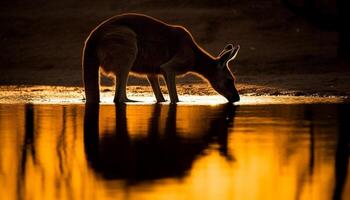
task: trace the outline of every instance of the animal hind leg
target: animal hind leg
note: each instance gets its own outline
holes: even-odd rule
[[[158,75],[150,74],[148,75],[147,76],[148,80],[151,85],[152,88],[156,98],[157,102],[165,102],[165,100],[162,94],[159,84]]]
[[[126,87],[129,73],[134,62],[138,51],[137,44],[137,37],[136,33],[132,30],[126,27],[122,26],[115,26],[102,33],[101,38],[99,44],[99,49],[98,54],[102,64],[102,68],[109,73],[113,73],[116,77],[116,88],[114,100],[115,103],[123,102],[127,102],[132,101],[127,98],[126,91]]]
[[[126,89],[129,73],[133,64],[136,55],[136,51],[134,49],[130,49],[127,51],[126,47],[125,49],[126,54],[122,59],[118,59],[118,57],[114,57],[112,63],[111,61],[112,66],[112,70],[115,75],[116,79],[116,87],[114,101],[116,103],[128,102],[132,102],[134,101],[127,98]],[[115,55],[122,55],[119,53]]]
[[[116,75],[116,88],[114,100],[115,103],[132,102],[136,102],[133,100],[131,100],[127,98],[126,89],[128,79],[129,71],[130,70],[125,70],[118,72]]]

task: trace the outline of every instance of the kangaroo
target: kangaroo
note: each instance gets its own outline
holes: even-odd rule
[[[114,103],[133,101],[127,98],[126,91],[128,76],[130,72],[143,75],[146,75],[155,95],[157,102],[165,102],[158,81],[160,75],[164,77],[169,94],[171,103],[175,103],[179,101],[176,89],[175,79],[177,75],[181,75],[191,72],[199,75],[208,81],[213,88],[230,102],[234,102],[239,101],[240,97],[235,86],[235,79],[226,64],[235,58],[240,48],[239,45],[228,44],[217,57],[212,56],[197,44],[193,37],[187,29],[178,25],[171,25],[146,15],[130,13],[115,16],[103,22],[92,31],[86,40],[84,46],[82,63],[86,100],[87,103],[98,103],[100,95],[99,73],[100,67],[103,73],[115,75],[116,85]]]

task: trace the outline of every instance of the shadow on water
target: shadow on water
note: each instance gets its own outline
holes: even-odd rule
[[[335,107],[338,113],[337,120],[338,132],[335,150],[334,170],[335,178],[334,188],[332,196],[332,200],[341,200],[348,174],[349,164],[350,132],[350,104],[340,104]],[[314,111],[318,109],[311,105],[306,105],[304,108],[304,114],[303,119],[309,122],[309,132],[310,138],[309,151],[309,155],[308,175],[311,180],[314,175],[315,167],[315,122],[317,122]],[[307,180],[305,175],[301,177],[300,176],[297,187],[296,192],[297,199],[301,199],[301,192]]]
[[[135,184],[138,182],[172,177],[183,178],[190,169],[195,159],[202,155],[207,148],[212,144],[218,143],[220,154],[230,161],[232,157],[228,151],[228,129],[232,128],[236,107],[231,104],[225,104],[212,107],[208,106],[206,116],[210,121],[200,130],[200,134],[195,137],[187,138],[177,126],[177,115],[182,115],[177,110],[177,105],[165,105],[155,104],[152,108],[152,114],[147,123],[148,127],[147,133],[145,137],[137,138],[131,138],[127,124],[128,119],[126,113],[126,109],[127,105],[123,104],[115,105],[116,114],[115,121],[115,130],[113,130],[109,137],[101,137],[98,135],[107,135],[104,133],[99,133],[99,105],[86,105],[85,109],[84,128],[84,137],[85,151],[89,164],[94,171],[106,179],[125,179],[130,184]],[[161,111],[163,107],[168,107],[167,113],[164,120],[161,116]]]
[[[348,175],[349,163],[349,159],[350,137],[350,104],[345,104],[347,105],[340,105],[338,106],[339,114],[338,119],[339,117],[339,130],[335,159],[335,185],[333,193],[333,198],[334,200],[338,200],[342,199],[342,196]]]
[[[20,165],[18,168],[19,170],[17,180],[17,185],[16,189],[20,199],[24,199],[24,193],[23,191],[25,183],[26,173],[26,165],[28,157],[32,157],[35,164],[36,158],[36,153],[34,145],[35,144],[34,139],[35,139],[34,132],[34,111],[33,104],[26,104],[25,107],[25,120],[24,124],[25,128],[24,139],[24,143],[21,149],[20,161]]]

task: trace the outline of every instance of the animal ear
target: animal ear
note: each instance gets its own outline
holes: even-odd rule
[[[236,56],[240,48],[240,47],[241,46],[237,45],[233,47],[232,48],[232,49],[225,52],[221,55],[219,59],[219,63],[218,67],[221,68],[225,67],[229,61],[233,60]]]
[[[238,53],[238,52],[240,49],[240,45],[236,45],[236,47],[235,45],[231,51],[231,54],[229,59],[228,62],[234,59]]]
[[[229,51],[225,51],[224,54],[223,52],[219,59],[218,66],[219,69],[221,69],[225,67],[229,60],[232,52],[231,51],[230,49]]]
[[[222,50],[218,56],[219,57],[221,57],[224,53],[233,49],[233,45],[231,44],[227,44],[223,50]]]

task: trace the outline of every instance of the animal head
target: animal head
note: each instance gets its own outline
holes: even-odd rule
[[[212,71],[208,79],[213,88],[220,94],[226,98],[229,102],[235,102],[240,100],[240,98],[237,90],[235,86],[235,79],[228,67],[228,63],[233,60],[236,56],[241,46],[237,45],[233,46],[232,44],[228,44],[224,49],[219,55],[216,59],[215,65],[215,70],[212,70]]]

